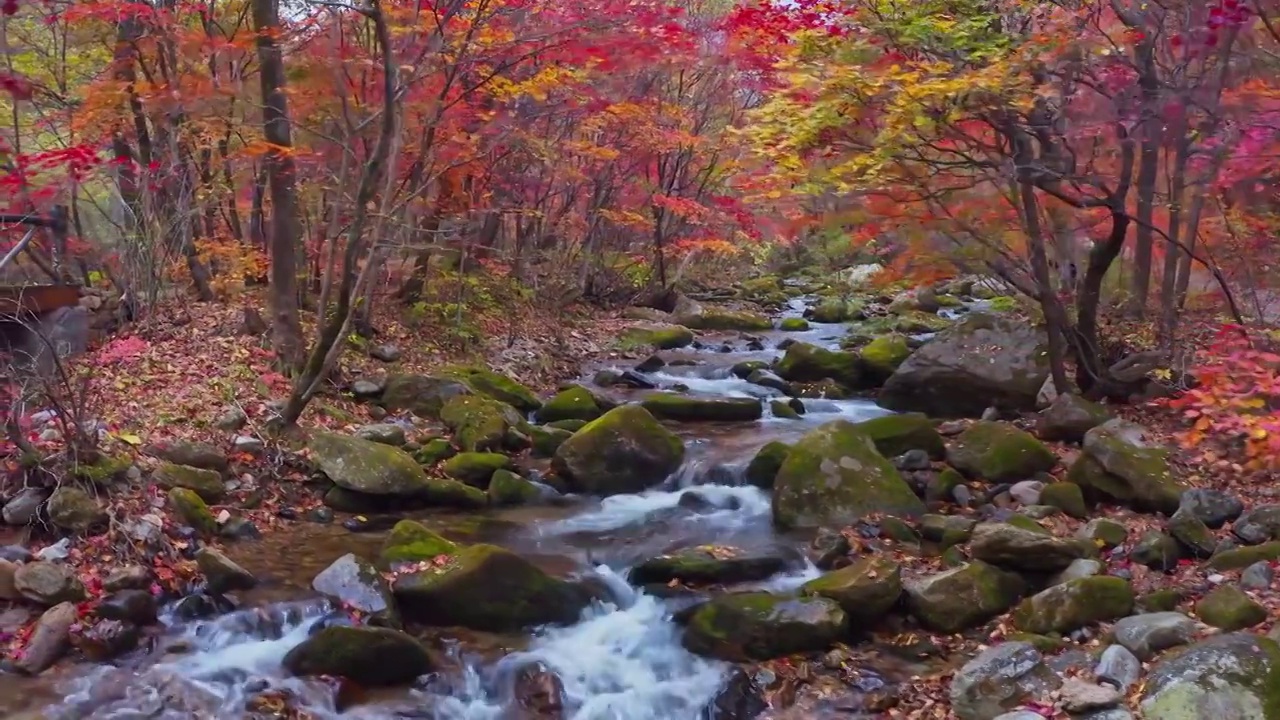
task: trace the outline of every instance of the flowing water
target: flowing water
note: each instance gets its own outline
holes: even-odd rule
[[[535,661],[558,674],[566,694],[566,717],[576,720],[696,720],[721,686],[730,666],[692,655],[681,647],[679,627],[670,618],[678,600],[654,597],[629,586],[622,577],[635,562],[681,545],[714,543],[759,548],[788,547],[797,557],[792,570],[761,585],[775,590],[794,588],[817,573],[797,551],[799,539],[778,536],[771,527],[768,494],[741,483],[742,469],[760,446],[772,440],[793,440],[819,424],[839,417],[858,421],[886,413],[869,400],[811,400],[801,420],[766,417],[755,423],[672,425],[690,448],[683,469],[644,493],[582,500],[565,506],[515,509],[479,518],[431,515],[419,518],[461,539],[503,543],[555,571],[597,576],[613,598],[588,609],[576,625],[542,630],[528,638],[490,639],[487,653],[466,642],[442,640],[450,670],[422,679],[418,685],[382,696],[364,696],[352,707],[338,707],[334,689],[322,681],[291,678],[281,669],[281,658],[319,624],[334,621],[335,610],[308,590],[311,577],[348,551],[373,557],[382,536],[348,533],[339,526],[299,523],[257,542],[233,546],[233,556],[261,578],[264,587],[242,598],[249,608],[201,622],[169,618],[151,650],[113,666],[75,667],[56,686],[65,699],[42,711],[49,720],[96,720],[271,717],[272,699],[286,698],[316,718],[486,720],[522,717],[510,710],[515,672]],[[694,395],[774,397],[781,393],[736,379],[728,369],[742,360],[773,360],[784,337],[835,348],[846,330],[842,325],[814,325],[806,332],[760,334],[757,345],[735,333],[712,339],[704,349],[662,353],[669,365],[644,377],[662,389],[681,386]],[[613,391],[620,401],[643,395],[643,391]],[[796,300],[783,315],[798,316],[805,303]],[[701,495],[697,504],[681,501],[691,491]]]

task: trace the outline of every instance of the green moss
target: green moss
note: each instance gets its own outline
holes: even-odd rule
[[[569,420],[588,422],[601,416],[603,411],[590,391],[580,386],[573,386],[560,392],[547,401],[537,415],[540,422],[551,423]]]
[[[1057,455],[1044,444],[1033,436],[1009,424],[1000,422],[979,421],[971,425],[957,437],[948,455],[950,464],[967,475],[974,476],[995,483],[1018,481],[1052,469],[1058,462]]]
[[[178,487],[192,490],[208,503],[218,503],[225,495],[225,487],[221,475],[215,471],[163,462],[153,473],[152,480],[156,485],[166,490]]]
[[[90,464],[80,464],[75,466],[73,474],[77,479],[99,485],[106,485],[124,477],[133,463],[131,458],[125,455],[117,456],[102,456],[97,462]]]
[[[1124,544],[1128,536],[1128,530],[1124,525],[1116,521],[1103,518],[1099,518],[1089,522],[1081,528],[1077,536],[1092,541],[1100,548],[1113,548]]]
[[[892,329],[897,332],[911,335],[938,332],[952,325],[950,321],[935,314],[918,311],[909,311],[898,316],[892,325]]]
[[[488,489],[488,493],[491,505],[498,506],[522,505],[535,502],[541,497],[541,493],[533,483],[517,474],[506,469],[499,469],[493,473]]]
[[[808,382],[826,379],[834,380],[849,388],[858,388],[862,378],[862,369],[859,357],[856,353],[829,350],[807,343],[795,343],[788,347],[783,358],[776,367],[777,374],[785,380],[797,382]]]
[[[545,424],[549,428],[564,430],[574,433],[586,426],[589,421],[580,419],[567,419],[548,422]]]
[[[474,391],[468,383],[456,378],[446,377],[437,377],[412,374],[396,374],[388,377],[381,399],[382,404],[389,410],[407,410],[420,417],[429,418],[438,418],[443,405],[451,398],[461,395],[472,394]]]
[[[676,393],[660,392],[647,395],[640,404],[656,418],[681,421],[752,421],[760,419],[764,413],[760,400],[753,398],[718,397],[714,398],[694,397]]]
[[[425,443],[422,447],[412,453],[414,458],[419,464],[426,466],[433,466],[456,455],[457,451],[448,439],[442,438],[433,438]]]
[[[379,557],[380,565],[389,568],[399,564],[408,564],[431,560],[437,557],[451,555],[458,551],[458,546],[417,522],[410,520],[402,520],[395,525],[385,539]]]
[[[620,344],[627,349],[637,349],[645,347],[651,347],[657,349],[676,349],[691,345],[694,341],[694,336],[689,328],[678,325],[648,323],[629,327],[624,330],[620,339]]]
[[[573,434],[571,431],[549,426],[530,426],[529,433],[533,443],[533,453],[535,457],[546,458],[552,457],[559,446]]]
[[[1184,600],[1182,591],[1175,589],[1159,589],[1138,597],[1134,605],[1141,611],[1147,613],[1175,611]]]
[[[878,451],[886,457],[896,457],[914,449],[925,450],[932,459],[942,459],[947,451],[942,437],[937,431],[934,422],[921,413],[903,413],[884,416],[856,423],[856,427],[872,439]]]
[[[1067,647],[1069,642],[1059,637],[1023,632],[1008,633],[1004,638],[1005,642],[1026,642],[1030,644],[1042,653],[1055,653]]]
[[[1242,547],[1225,550],[1216,554],[1208,560],[1207,567],[1214,570],[1233,570],[1242,569],[1260,561],[1272,562],[1280,559],[1280,541],[1272,541],[1254,546]]]
[[[470,485],[482,488],[488,487],[490,479],[497,470],[508,468],[512,465],[510,458],[503,454],[483,452],[463,452],[451,458],[443,463],[442,470],[447,476]]]
[[[1265,608],[1253,600],[1240,589],[1232,585],[1219,585],[1202,598],[1196,605],[1196,613],[1200,620],[1212,626],[1228,632],[1250,628],[1264,622],[1268,615]]]
[[[329,675],[348,678],[362,686],[374,687],[407,684],[432,669],[433,662],[426,648],[413,638],[401,632],[386,628],[331,626],[322,629],[289,651],[282,663],[295,675]]]
[[[457,396],[448,401],[441,407],[440,418],[453,433],[456,444],[465,451],[494,451],[506,448],[516,449],[519,444],[512,432],[524,424],[523,418],[510,406],[490,398],[481,396]]]
[[[925,498],[927,502],[942,502],[952,500],[955,488],[965,483],[965,478],[953,468],[947,467],[931,478],[926,485]]]
[[[783,318],[779,324],[779,329],[783,331],[792,332],[802,332],[810,330],[810,325],[808,321],[802,318]]]
[[[449,366],[441,370],[441,375],[456,378],[466,383],[477,392],[525,412],[535,411],[541,406],[541,402],[535,393],[525,386],[512,378],[485,368],[472,366]]]
[[[741,379],[746,379],[753,373],[758,370],[769,370],[770,364],[761,360],[748,360],[736,363],[731,368],[731,374]]]
[[[638,405],[622,405],[590,422],[561,444],[552,460],[552,468],[578,492],[609,494],[639,492],[655,484],[677,469],[684,458],[685,448],[680,438],[664,427],[646,410]]]
[[[1012,526],[1046,535],[1052,535],[1052,532],[1047,529],[1031,518],[1020,514],[1015,513],[1007,518],[1005,522]]]
[[[841,323],[862,317],[864,306],[860,301],[846,300],[842,298],[830,298],[821,302],[813,308],[810,317],[814,322],[823,323]]]
[[[174,487],[169,491],[168,502],[184,523],[188,525],[204,535],[211,536],[217,533],[218,525],[216,520],[206,503],[192,490],[180,487]]]
[[[1018,575],[1004,571],[986,563],[975,560],[942,572],[924,577],[907,586],[907,604],[911,612],[925,626],[938,632],[953,633],[978,625],[1005,611],[1013,605],[1026,586]]]
[[[1047,485],[1041,490],[1040,503],[1058,508],[1071,517],[1078,519],[1086,519],[1088,515],[1088,509],[1081,489],[1078,485],[1068,482],[1055,482]]]
[[[987,308],[992,312],[1005,313],[1015,312],[1018,308],[1018,303],[1015,298],[1007,296],[992,297],[988,302]]]
[[[803,594],[826,597],[836,602],[855,623],[871,623],[880,619],[893,608],[902,592],[901,570],[898,564],[885,557],[874,556],[861,559],[846,567],[823,575],[804,584],[799,591]]]
[[[849,619],[834,601],[821,597],[796,598],[762,592],[723,594],[700,607],[690,618],[684,637],[684,645],[693,652],[727,660],[765,660],[801,652],[809,652],[825,649],[848,633]]]
[[[910,356],[911,352],[905,336],[900,334],[888,334],[876,338],[861,349],[859,356],[863,367],[867,375],[878,382],[882,382],[892,375],[903,362]]]
[[[1052,587],[1025,600],[1015,609],[1012,619],[1014,626],[1020,630],[1036,634],[1067,633],[1093,623],[1117,619],[1131,614],[1134,603],[1133,589],[1128,580],[1111,576],[1092,576],[1071,580]]]
[[[773,323],[767,316],[756,313],[715,308],[704,308],[701,313],[680,318],[680,323],[688,328],[701,330],[744,331],[748,332],[769,330],[773,328]]]
[[[748,465],[745,472],[745,479],[751,485],[765,489],[771,489],[778,472],[790,451],[790,445],[776,440],[768,443],[758,450]]]
[[[802,416],[789,401],[775,399],[770,402],[770,411],[773,417],[783,419],[798,419]]]

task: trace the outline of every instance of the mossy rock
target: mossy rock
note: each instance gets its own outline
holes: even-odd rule
[[[1029,644],[1041,653],[1055,653],[1066,648],[1071,644],[1069,640],[1053,636],[1022,632],[1012,632],[1004,636],[1004,642],[1024,642]]]
[[[1139,707],[1145,720],[1202,720],[1206,718],[1241,720],[1280,720],[1280,645],[1271,639],[1247,632],[1236,632],[1205,639],[1179,652],[1166,653],[1151,669],[1144,680]]]
[[[747,379],[757,371],[769,369],[770,364],[762,360],[748,360],[735,363],[730,369],[731,374],[741,379]]]
[[[1058,456],[1043,443],[1031,435],[1007,423],[990,421],[980,421],[971,425],[955,439],[947,454],[949,464],[968,476],[980,478],[993,483],[1013,482],[1031,477],[1040,472],[1047,472],[1058,463]]]
[[[1137,509],[1172,515],[1180,507],[1182,494],[1186,489],[1172,477],[1169,466],[1169,449],[1153,441],[1144,427],[1122,419],[1113,419],[1088,431],[1084,437],[1083,452],[1069,470],[1067,479],[1081,486],[1089,493],[1111,501],[1130,505]]]
[[[776,372],[781,378],[793,382],[811,382],[831,379],[848,388],[858,387],[862,379],[862,369],[859,355],[855,353],[829,350],[807,343],[794,343],[787,348],[784,356],[776,367]]]
[[[573,386],[558,393],[546,402],[537,415],[539,421],[545,423],[553,423],[565,421],[571,421],[589,422],[601,416],[604,412],[599,406],[594,395],[584,387],[578,386]]]
[[[551,458],[562,443],[574,434],[570,431],[550,426],[529,426],[529,434],[532,441],[533,456],[541,458]]]
[[[1273,562],[1280,559],[1280,541],[1271,541],[1259,545],[1227,549],[1217,553],[1205,563],[1208,568],[1221,571],[1242,569],[1257,562]]]
[[[1192,512],[1185,507],[1179,509],[1169,520],[1166,525],[1168,533],[1193,555],[1200,558],[1210,558],[1217,549],[1218,542],[1213,532]]]
[[[784,318],[779,323],[779,329],[788,332],[804,332],[810,330],[810,323],[806,320],[802,318]]]
[[[749,463],[745,471],[745,480],[751,485],[764,489],[772,489],[777,474],[791,449],[791,445],[778,441],[772,441],[760,448]]]
[[[1142,613],[1167,612],[1176,610],[1185,599],[1182,591],[1178,589],[1168,588],[1150,592],[1137,598],[1135,602],[1135,608]]]
[[[168,492],[168,503],[186,525],[190,526],[200,533],[207,536],[216,535],[218,528],[217,521],[207,505],[195,491],[186,488],[174,487]]]
[[[292,674],[300,676],[330,676],[347,678],[362,686],[376,687],[406,684],[433,670],[433,664],[425,647],[414,638],[402,632],[388,628],[368,627],[329,626],[310,636],[286,654],[282,663]]]
[[[685,448],[679,437],[664,427],[645,409],[637,405],[624,405],[610,411],[583,427],[558,448],[552,460],[552,467],[575,491],[603,495],[640,492],[659,483],[678,469],[684,458]]]
[[[802,417],[801,413],[797,411],[790,401],[778,400],[772,400],[770,403],[770,412],[774,418],[795,420]]]
[[[1112,416],[1109,410],[1103,406],[1070,393],[1064,393],[1055,398],[1050,406],[1041,412],[1037,419],[1037,434],[1042,440],[1053,441],[1081,442],[1088,431],[1110,420]]]
[[[417,522],[410,520],[401,520],[392,529],[384,540],[379,556],[379,562],[382,567],[393,568],[398,565],[417,563],[455,554],[459,550],[459,546]]]
[[[442,469],[446,476],[467,484],[483,489],[489,486],[490,479],[497,470],[507,469],[513,466],[511,459],[505,455],[499,453],[481,452],[463,452],[444,462]]]
[[[1025,589],[1025,582],[1017,575],[980,561],[973,561],[952,569],[905,582],[904,591],[908,609],[925,627],[938,632],[953,633],[979,625],[1013,607]]]
[[[908,344],[907,336],[899,334],[888,334],[877,337],[860,349],[859,356],[865,375],[878,384],[887,380],[910,355],[912,351]]]
[[[801,438],[787,455],[776,476],[773,491],[773,518],[775,525],[781,528],[840,526],[854,523],[869,514],[882,513],[913,518],[924,513],[924,506],[891,463],[878,452],[871,438],[851,422],[836,420],[818,427]]]
[[[433,466],[456,455],[457,451],[449,440],[444,438],[433,438],[412,453],[415,460],[423,466]]]
[[[945,329],[952,324],[952,322],[933,313],[918,311],[909,311],[898,316],[891,327],[895,332],[911,335],[935,333]]]
[[[1183,551],[1181,545],[1172,537],[1165,533],[1153,530],[1143,534],[1134,545],[1129,554],[1129,560],[1152,569],[1168,572],[1176,568],[1179,560],[1183,557]]]
[[[1069,482],[1056,482],[1047,484],[1041,491],[1040,498],[1041,504],[1058,508],[1071,517],[1078,519],[1087,519],[1089,514],[1082,490],[1079,486]]]
[[[809,316],[814,322],[829,324],[841,323],[861,318],[863,314],[864,306],[861,302],[839,298],[831,298],[822,301],[811,309]]]
[[[640,404],[656,418],[686,422],[707,421],[735,421],[744,422],[758,420],[764,415],[761,400],[754,398],[720,397],[696,397],[673,393],[662,392],[650,394]]]
[[[1093,576],[1074,579],[1047,589],[1023,601],[1015,610],[1012,618],[1013,626],[1022,631],[1039,634],[1068,633],[1091,624],[1118,619],[1131,614],[1134,604],[1134,593],[1129,580],[1112,576]]]
[[[823,650],[844,638],[849,633],[849,619],[836,602],[822,597],[798,597],[760,592],[749,592],[717,596],[694,611],[686,627],[682,644],[693,653],[731,661],[767,660],[797,653]]]
[[[1114,548],[1124,544],[1128,536],[1128,530],[1123,524],[1106,518],[1099,518],[1090,521],[1080,528],[1077,533],[1077,537],[1093,542],[1098,548],[1109,549]]]
[[[429,489],[430,481],[420,465],[407,453],[399,448],[345,435],[317,431],[309,439],[308,448],[319,469],[336,484],[350,490],[373,495],[413,496],[424,493]]]
[[[1197,617],[1208,625],[1228,632],[1250,628],[1260,624],[1268,618],[1267,610],[1234,585],[1219,585],[1212,590],[1197,603],[1195,608]]]
[[[103,456],[93,463],[76,465],[73,470],[73,476],[77,479],[100,486],[104,486],[124,478],[133,464],[133,459],[126,455],[117,456]]]
[[[773,323],[769,317],[758,313],[709,307],[704,307],[700,313],[683,315],[677,318],[679,324],[695,330],[759,332],[773,329]]]
[[[448,400],[441,409],[440,418],[453,433],[455,442],[463,451],[478,452],[521,449],[523,436],[520,431],[527,423],[514,408],[491,398],[480,396],[460,396]]]
[[[645,323],[631,326],[623,330],[621,337],[621,344],[626,348],[630,349],[648,347],[661,350],[682,348],[691,345],[694,341],[694,334],[689,328],[681,325],[658,323]]]
[[[589,420],[575,419],[567,419],[563,420],[553,421],[545,423],[547,428],[565,430],[574,433],[580,430],[588,424]]]
[[[161,464],[152,474],[152,482],[160,488],[167,490],[177,487],[192,490],[206,502],[215,504],[221,501],[225,495],[225,485],[219,472],[166,462]]]
[[[800,398],[838,400],[846,399],[851,396],[851,392],[835,380],[830,378],[818,381],[805,383],[792,383],[792,391],[795,397]]]
[[[902,592],[901,570],[897,563],[886,557],[872,556],[857,560],[851,565],[825,574],[804,584],[800,590],[803,595],[816,595],[833,600],[843,609],[855,626],[864,627],[878,621],[894,607]]]
[[[110,518],[105,509],[97,500],[84,490],[69,483],[58,487],[47,500],[45,507],[49,518],[54,526],[69,533],[86,534],[106,529]]]
[[[674,581],[692,585],[716,585],[758,581],[765,580],[786,568],[786,559],[777,554],[765,552],[761,553],[746,552],[738,548],[723,546],[699,546],[686,548],[643,561],[629,571],[628,580],[636,585],[664,585]]]
[[[1034,573],[1048,573],[1059,572],[1069,566],[1074,560],[1091,557],[1097,554],[1097,548],[1089,542],[1073,538],[1058,538],[1028,518],[1011,522],[981,522],[975,528],[968,547],[973,557],[1003,568]]]
[[[947,548],[967,542],[977,524],[975,519],[963,516],[930,514],[922,517],[918,526],[920,534],[926,540],[937,543],[941,548]]]
[[[467,384],[478,393],[511,406],[523,412],[533,412],[541,408],[542,402],[532,390],[509,376],[485,368],[472,366],[448,366],[441,371],[442,375],[459,379]]]
[[[458,626],[487,632],[512,632],[543,624],[568,624],[576,621],[589,600],[586,592],[576,585],[553,577],[520,556],[497,546],[479,544],[460,549],[443,565],[400,576],[393,582],[393,590],[405,616],[422,623],[437,626]]]
[[[986,306],[989,311],[999,313],[1008,313],[1015,312],[1019,307],[1018,302],[1015,298],[1007,296],[997,296],[989,299]]]
[[[887,458],[897,457],[909,451],[917,449],[926,451],[933,460],[943,459],[946,453],[946,447],[942,436],[938,433],[934,422],[921,413],[903,413],[874,418],[856,423],[856,427],[872,439],[878,451]]]
[[[965,478],[954,468],[946,467],[928,480],[925,490],[925,499],[927,503],[939,503],[953,500],[955,496],[955,488],[965,484]]]
[[[541,493],[535,484],[515,473],[504,469],[500,469],[494,472],[488,486],[488,493],[491,505],[498,506],[510,506],[530,504],[538,501],[541,497]]]
[[[457,396],[473,394],[474,390],[467,382],[453,377],[441,377],[412,374],[396,374],[388,377],[381,399],[382,405],[391,411],[406,410],[417,416],[432,419],[438,418],[443,405],[449,400]]]

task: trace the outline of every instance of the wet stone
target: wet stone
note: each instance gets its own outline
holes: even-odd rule
[[[1106,683],[1120,692],[1126,692],[1140,678],[1142,671],[1141,661],[1132,653],[1121,645],[1111,645],[1106,648],[1100,657],[1094,673],[1099,682]]]

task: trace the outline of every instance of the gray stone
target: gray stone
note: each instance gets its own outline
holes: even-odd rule
[[[1210,528],[1216,529],[1238,518],[1244,510],[1242,501],[1237,497],[1224,491],[1206,488],[1192,488],[1182,494],[1180,507],[1185,509]]]
[[[395,627],[400,623],[389,584],[372,565],[353,554],[347,554],[337,560],[314,578],[312,585],[317,592],[332,598],[344,606],[371,616],[372,623]]]
[[[982,651],[959,670],[952,680],[950,691],[952,711],[960,720],[988,720],[1029,700],[1035,700],[1058,688],[1062,680],[1044,664],[1040,652],[1027,642],[1006,642]]]
[[[203,547],[195,556],[195,560],[200,571],[204,574],[210,593],[219,594],[230,591],[250,589],[256,585],[256,580],[253,575],[220,552],[210,547]]]
[[[50,607],[65,602],[76,603],[88,598],[85,588],[72,569],[64,564],[42,561],[38,561],[19,566],[14,575],[14,584],[17,591],[24,597],[43,606]]]
[[[1241,587],[1253,590],[1261,590],[1271,587],[1274,579],[1274,572],[1269,563],[1262,560],[1247,567],[1241,574],[1240,583]]]
[[[1095,559],[1076,559],[1065,569],[1050,580],[1049,585],[1058,585],[1075,579],[1097,575],[1103,571],[1104,565]]]
[[[1145,660],[1166,649],[1186,644],[1192,641],[1200,626],[1196,621],[1179,612],[1158,612],[1135,615],[1118,620],[1113,627],[1113,635],[1117,643],[1127,649],[1140,659]]]
[[[1044,720],[1044,715],[1037,712],[1026,710],[1015,710],[1015,711],[1002,714],[992,720]]]
[[[1103,652],[1094,671],[1095,676],[1099,682],[1104,682],[1114,687],[1118,691],[1124,694],[1141,676],[1142,670],[1141,661],[1131,652],[1122,645],[1110,645]]]
[[[1145,720],[1199,720],[1205,718],[1240,720],[1279,720],[1280,714],[1275,698],[1276,689],[1280,684],[1280,646],[1273,640],[1241,631],[1205,639],[1182,652],[1166,655],[1150,670],[1139,705]]]
[[[10,525],[23,526],[30,524],[37,516],[40,506],[48,496],[47,491],[39,488],[25,488],[3,505],[2,516],[5,523]]]
[[[1232,533],[1244,543],[1252,545],[1261,544],[1270,540],[1280,538],[1280,504],[1269,504],[1256,507],[1242,514],[1232,525]]]
[[[1111,708],[1094,712],[1084,713],[1079,715],[1073,716],[1072,720],[1134,720],[1134,716],[1127,709],[1121,708]]]
[[[1123,695],[1118,689],[1090,683],[1075,678],[1071,678],[1065,681],[1059,692],[1062,709],[1070,713],[1088,712],[1115,707],[1123,701]]]
[[[357,437],[374,442],[398,447],[404,445],[407,440],[405,430],[398,425],[391,423],[378,423],[363,426],[357,429],[354,434]]]
[[[9,601],[22,599],[22,595],[18,591],[15,585],[15,575],[19,565],[12,561],[6,559],[0,558],[0,600],[5,600]]]
[[[976,526],[970,541],[970,553],[972,557],[997,566],[1015,570],[1052,572],[1064,570],[1075,560],[1090,555],[1095,550],[1088,543],[1075,539],[1058,538],[1050,534],[1031,530],[1005,523],[985,522]]]
[[[248,417],[244,410],[238,407],[231,407],[226,410],[216,419],[214,424],[216,428],[225,432],[236,432],[243,428],[248,422]]]
[[[22,656],[15,664],[24,673],[33,675],[44,671],[58,661],[70,646],[70,629],[77,619],[77,607],[71,602],[62,602],[47,610],[38,620]]]
[[[1045,485],[1043,482],[1035,480],[1025,480],[1015,483],[1009,490],[1010,495],[1016,500],[1023,505],[1037,505],[1040,499],[1040,495]]]

